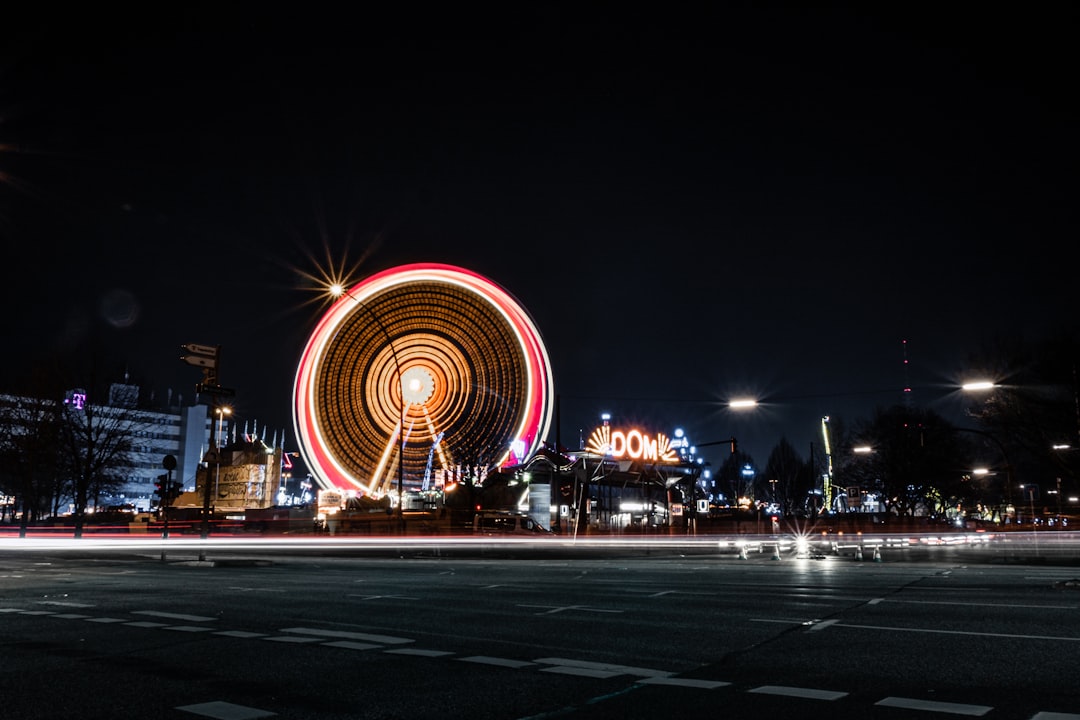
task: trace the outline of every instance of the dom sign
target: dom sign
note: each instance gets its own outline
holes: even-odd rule
[[[680,459],[669,438],[661,432],[652,437],[636,429],[626,431],[614,429],[605,425],[596,429],[590,437],[587,448],[591,452],[613,457],[656,462],[677,463]]]

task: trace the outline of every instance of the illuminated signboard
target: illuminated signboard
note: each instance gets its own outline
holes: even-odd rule
[[[86,390],[78,389],[66,391],[64,403],[76,409],[80,410],[85,409],[87,398]]]
[[[607,424],[596,429],[591,435],[587,445],[587,451],[617,458],[626,458],[656,462],[677,463],[681,459],[667,436],[659,432],[653,438],[636,429],[626,431],[613,429]]]

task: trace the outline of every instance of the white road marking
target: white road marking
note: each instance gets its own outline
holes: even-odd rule
[[[1046,712],[1038,712],[1029,720],[1080,720],[1080,714],[1068,713]]]
[[[556,606],[540,605],[522,604],[517,607],[530,608],[549,608],[544,612],[534,613],[537,615],[545,615],[574,610],[585,612],[604,613],[620,614],[625,611],[619,610],[593,608],[586,606],[573,605],[569,606]]]
[[[299,627],[281,629],[280,632],[304,635],[312,635],[321,638],[332,638],[377,643],[385,645],[405,644],[414,642],[416,640],[398,637],[364,633]]]
[[[808,688],[767,685],[751,689],[747,692],[754,693],[776,695],[809,699],[826,700],[832,701],[846,696],[849,693]]]
[[[571,675],[604,679],[620,675],[621,673],[591,669],[562,666],[550,666],[552,667],[542,668],[540,672]]]
[[[1033,604],[1016,604],[972,602],[932,601],[916,600],[890,599],[880,599],[874,602],[884,602],[914,604],[937,605],[947,605],[981,607],[1040,609],[1052,609],[1073,610],[1077,609],[1080,605],[1055,605]]]
[[[56,605],[68,607],[94,607],[94,604],[83,603],[63,601],[41,601],[37,604],[48,605]]]
[[[362,650],[379,649],[383,648],[384,646],[371,643],[366,643],[344,640],[339,640],[337,641],[325,642],[321,644],[326,646],[337,647],[348,649]]]
[[[135,615],[145,615],[154,617],[158,617],[177,620],[185,620],[191,622],[203,622],[214,621],[218,618],[213,617],[173,613],[147,610],[145,611],[131,611]]]
[[[177,707],[176,709],[194,714],[219,720],[256,720],[254,719],[276,716],[274,712],[219,701]]]
[[[460,661],[514,668],[519,668],[530,667],[535,664],[529,662],[486,656],[472,656],[459,658]]]
[[[454,654],[452,652],[446,651],[427,650],[416,648],[396,648],[383,651],[388,654],[395,654],[426,657],[442,657]]]
[[[232,586],[227,589],[240,592],[258,592],[281,593],[287,592],[286,590],[279,588],[249,587],[245,586]]]
[[[86,618],[86,622],[91,622],[107,624],[116,623],[123,623],[128,621],[120,618],[102,617],[98,617],[96,618]]]
[[[981,716],[994,709],[989,706],[972,705],[906,698],[888,697],[875,703],[876,706],[892,707],[915,710],[930,711],[972,716]]]
[[[127,623],[125,624],[132,627],[147,628],[152,628],[165,627],[169,624],[150,621],[136,621]]]
[[[387,599],[402,600],[417,600],[418,598],[409,596],[387,595],[367,595],[347,594],[346,597],[357,598],[364,600]]]
[[[945,630],[922,628],[914,628],[852,624],[835,622],[830,626],[837,627],[886,631],[909,632],[932,634],[959,635],[970,636],[1004,638],[1060,641],[1065,642],[1080,642],[1080,637],[1053,636],[1010,633],[1000,633],[969,631]]]
[[[276,642],[298,644],[319,642],[319,638],[307,637],[285,636],[268,636],[263,639],[270,641]]]
[[[229,637],[244,638],[244,639],[251,638],[258,638],[265,637],[266,633],[261,633],[236,630],[227,630],[225,631],[214,631],[214,635],[220,635]]]
[[[578,660],[565,658],[548,657],[535,659],[533,663],[594,670],[644,677],[669,677],[674,673],[655,669]]]
[[[166,625],[164,629],[173,631],[193,633],[206,632],[211,632],[211,628],[200,626],[190,626],[180,625],[174,626]]]
[[[669,677],[652,677],[637,681],[641,684],[674,686],[703,689],[713,689],[730,685],[730,683],[722,681],[698,680],[700,679]]]
[[[646,596],[651,598],[662,597],[670,595],[706,596],[716,596],[718,593],[694,592],[689,592],[674,590],[666,590],[652,593]]]

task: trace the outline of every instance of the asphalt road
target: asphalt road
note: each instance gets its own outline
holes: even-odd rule
[[[844,554],[796,558],[788,549],[777,559],[768,547],[746,555],[699,546],[525,549],[521,546],[382,546],[376,552],[344,544],[228,547],[172,543],[163,562],[159,547],[127,543],[102,548],[74,542],[30,549],[0,542],[0,716],[14,718],[204,718],[379,719],[661,718],[672,714],[732,718],[938,718],[952,716],[1054,720],[1080,720],[1080,569],[1070,563],[1025,562],[1008,553],[889,551],[878,561]]]

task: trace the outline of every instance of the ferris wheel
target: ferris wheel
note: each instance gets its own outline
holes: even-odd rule
[[[390,268],[347,289],[322,317],[306,345],[296,374],[293,403],[294,425],[302,456],[319,487],[382,496],[394,488],[420,488],[433,467],[455,474],[465,467],[495,467],[524,460],[537,450],[550,428],[553,405],[553,383],[547,351],[531,318],[509,293],[479,274],[449,265],[425,263]]]

